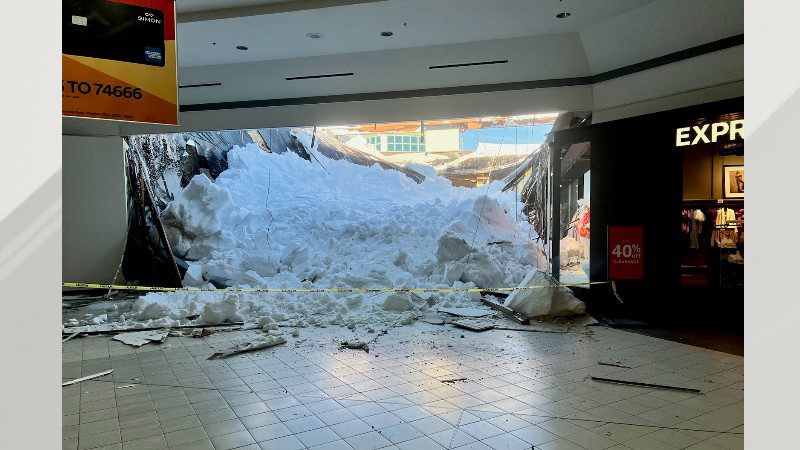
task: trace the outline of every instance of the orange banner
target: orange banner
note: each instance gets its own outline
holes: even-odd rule
[[[178,124],[178,98],[174,0],[65,0],[63,14],[62,83],[62,115],[66,116],[174,125]]]

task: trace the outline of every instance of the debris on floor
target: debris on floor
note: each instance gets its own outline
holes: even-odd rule
[[[498,330],[531,332],[564,334],[570,331],[570,327],[556,326],[547,326],[555,324],[540,324],[539,326],[525,325],[513,325],[497,324],[493,327]]]
[[[112,373],[115,369],[111,369],[106,371],[86,376],[76,379],[62,383],[62,387],[68,386],[74,384],[93,379],[101,377]]]
[[[152,342],[164,343],[169,334],[169,331],[154,331],[144,331],[121,333],[114,336],[113,339],[135,347],[140,347]]]
[[[583,315],[555,317],[547,316],[542,316],[530,319],[533,321],[540,324],[565,325],[579,327],[585,327],[599,324],[601,323],[587,314],[581,314]]]
[[[190,331],[190,337],[195,338],[201,338],[210,335],[214,333],[214,329],[210,328],[197,328]]]
[[[449,379],[439,380],[443,383],[448,384],[454,384],[457,382],[465,382],[469,380],[466,378],[457,378],[455,379]]]
[[[640,382],[629,380],[606,378],[604,377],[590,376],[590,380],[615,384],[619,384],[631,386],[647,387],[651,388],[695,393],[702,393],[699,389],[669,385],[655,384]]]
[[[234,398],[261,400],[250,394],[242,397],[226,386],[261,383],[273,413],[287,421],[297,419],[295,412],[320,406],[338,407],[306,390],[319,388],[354,413],[362,409],[365,416],[386,412],[374,406],[398,406],[391,397],[378,400],[392,391],[412,392],[402,406],[412,406],[399,414],[425,410],[457,428],[459,419],[468,417],[484,430],[491,425],[528,426],[519,419],[545,420],[521,410],[507,414],[496,409],[494,405],[531,408],[545,400],[545,394],[574,394],[566,402],[573,425],[593,425],[608,422],[619,429],[620,411],[613,408],[598,408],[593,399],[647,399],[636,407],[636,416],[661,418],[665,400],[679,404],[705,406],[724,414],[725,420],[732,420],[732,410],[740,411],[744,396],[742,377],[743,358],[605,327],[583,328],[549,324],[522,326],[504,318],[492,319],[493,323],[523,329],[571,329],[568,334],[497,331],[476,333],[447,325],[432,325],[419,320],[412,326],[389,329],[389,333],[371,342],[383,329],[358,326],[352,331],[345,327],[303,328],[300,335],[308,341],[298,347],[289,335],[292,327],[282,327],[287,344],[213,361],[204,361],[212,353],[245,341],[255,342],[268,335],[259,330],[218,333],[203,339],[170,339],[155,352],[125,351],[110,357],[115,373],[87,383],[92,389],[151,404],[150,391],[181,391],[179,387],[148,387],[146,383],[178,385],[200,398],[212,397],[207,389],[189,389],[192,378],[207,384],[207,376],[227,399]],[[109,369],[96,354],[124,346],[104,336],[74,339],[64,344],[62,381]],[[699,388],[702,394],[656,390],[652,388],[608,384],[581,378],[587,374],[614,378]],[[82,401],[76,385],[65,387],[65,408],[63,418],[88,422],[99,413],[81,410]],[[720,431],[716,425],[698,426],[692,419],[675,427],[708,430],[696,436],[713,436],[741,423],[732,423]],[[596,361],[606,359],[659,370],[644,371],[598,366]],[[513,448],[539,448],[542,432],[529,433],[532,441],[524,445],[512,439]],[[476,398],[488,394],[479,405],[458,402],[454,388]],[[359,341],[369,344],[370,351],[339,349],[341,341]],[[454,406],[432,404],[429,393],[446,394]],[[553,373],[569,373],[558,381],[570,390],[548,388]],[[409,425],[445,424],[437,420],[409,418]],[[697,374],[700,367],[722,367],[719,372]],[[595,341],[580,340],[585,332],[593,331]],[[368,441],[375,434],[373,428],[362,428]],[[663,363],[690,359],[692,364],[667,365]],[[497,403],[497,393],[515,398]],[[192,377],[164,383],[159,380],[173,380],[176,374]],[[625,423],[647,423],[626,415]],[[297,384],[297,373],[312,381]],[[127,402],[119,402],[119,411],[130,410]],[[126,386],[137,382],[139,387],[117,388],[117,383]],[[537,410],[534,414],[567,417]],[[537,388],[536,395],[528,394],[527,388]],[[145,371],[147,379],[140,378],[139,370]],[[649,442],[636,441],[641,449]],[[655,427],[632,427],[656,431]],[[273,380],[287,387],[274,387]],[[482,414],[483,409],[492,409],[491,414]],[[506,424],[500,414],[512,421]],[[389,416],[375,416],[376,421]]]
[[[455,316],[464,317],[468,317],[475,318],[488,316],[493,314],[493,311],[481,308],[463,307],[440,307],[437,312],[450,314]]]
[[[537,317],[542,316],[555,317],[581,315],[585,313],[585,304],[576,298],[568,287],[561,286],[550,274],[538,269],[532,269],[518,286],[519,289],[512,292],[505,301],[504,305],[525,317]],[[535,286],[537,288],[529,288]]]
[[[644,328],[649,327],[647,323],[639,321],[626,319],[619,319],[603,318],[602,322],[613,328]]]
[[[602,365],[623,368],[632,368],[632,367],[628,365],[623,363],[622,361],[613,359],[602,359],[598,361],[598,365]]]
[[[339,348],[345,348],[349,349],[362,350],[369,353],[369,347],[367,343],[360,340],[354,340],[350,341],[342,341]]]
[[[192,324],[166,327],[166,326],[145,327],[137,326],[120,326],[115,322],[110,324],[64,327],[61,334],[71,334],[77,332],[85,335],[108,334],[114,334],[124,332],[171,330],[193,329],[199,326],[196,324]],[[213,328],[216,332],[254,329],[254,324],[246,324],[243,322],[234,323],[204,324],[202,328]]]
[[[435,325],[442,325],[446,323],[445,318],[435,313],[427,313],[421,317],[421,320],[427,323]]]
[[[460,320],[453,321],[452,324],[457,327],[477,332],[481,332],[493,329],[496,326],[490,321],[471,319],[458,319]]]
[[[65,338],[62,339],[62,343],[70,340],[79,335],[81,333],[76,332],[71,334]]]
[[[216,352],[209,357],[209,360],[221,358],[241,353],[264,349],[286,343],[286,339],[282,336],[271,336],[267,335],[263,340],[255,342],[246,342],[222,351]]]
[[[488,298],[480,298],[483,303],[491,308],[501,312],[507,317],[521,324],[528,324],[530,318],[524,317],[513,310],[507,307]]]

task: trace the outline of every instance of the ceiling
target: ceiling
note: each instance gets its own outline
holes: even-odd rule
[[[297,3],[304,0],[176,0],[176,10],[179,15],[186,13],[204,11],[216,11],[225,9],[249,7],[268,4],[291,3]]]
[[[178,2],[179,67],[189,67],[387,50],[484,41],[489,40],[576,32],[646,4],[651,0],[445,0],[319,1],[311,3],[307,0],[282,1],[272,0],[194,0]],[[279,4],[286,12],[252,15],[254,6],[274,7]],[[209,20],[185,21],[186,16],[203,11]],[[566,11],[572,12],[570,17],[560,20],[555,14]],[[321,33],[321,39],[308,39],[307,33]],[[344,4],[344,6],[309,8],[328,4]],[[394,32],[392,37],[381,37],[383,31]],[[237,12],[238,17],[218,19],[212,18],[228,16]],[[236,50],[239,45],[249,47],[246,51]]]
[[[609,111],[608,117],[692,103],[705,88],[709,101],[743,94],[743,0],[198,0],[177,0],[179,85],[180,121],[184,129],[211,129],[405,120],[577,110]],[[593,76],[686,50],[690,50],[685,59],[654,68],[644,63],[637,72],[609,81],[585,82]],[[91,126],[76,122],[67,128],[76,134],[131,134],[164,128],[127,123],[106,130],[100,120]],[[429,66],[496,60],[506,63],[432,70]],[[692,49],[728,40],[736,43],[697,56]],[[351,72],[350,76],[291,80],[295,77]],[[307,33],[322,33],[322,39],[308,39]],[[559,12],[571,12],[568,18],[556,18]],[[379,36],[383,30],[395,33],[389,37]],[[235,49],[239,44],[249,48],[244,51]]]

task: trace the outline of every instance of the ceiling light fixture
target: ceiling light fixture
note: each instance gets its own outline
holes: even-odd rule
[[[320,33],[313,32],[311,33],[307,33],[306,36],[307,38],[312,39],[320,39],[324,36]]]
[[[394,33],[391,31],[384,31],[379,34],[383,37],[388,37],[393,36]]]
[[[571,13],[569,12],[561,12],[556,15],[557,18],[562,19],[567,18],[571,16]]]
[[[248,50],[248,47],[243,45],[238,45],[237,44],[236,49],[239,50],[243,51]]]
[[[437,69],[454,68],[463,67],[476,66],[487,65],[504,64],[509,62],[509,60],[493,60],[491,61],[481,61],[477,62],[457,63],[450,64],[432,65],[428,68],[432,70]]]
[[[328,78],[343,77],[354,76],[354,72],[346,72],[342,73],[331,73],[327,74],[307,75],[293,76],[285,77],[285,80],[289,81],[302,80],[313,79]]]

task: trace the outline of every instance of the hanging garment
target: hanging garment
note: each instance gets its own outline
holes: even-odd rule
[[[689,234],[690,232],[692,217],[692,211],[684,209],[681,213],[682,221],[681,227],[681,231],[686,234]]]
[[[738,233],[736,223],[736,215],[734,210],[729,208],[718,208],[715,221],[715,229],[712,234],[712,238],[711,245],[726,248],[733,248],[738,240]]]
[[[699,235],[702,231],[702,223],[707,219],[703,213],[700,209],[696,209],[692,212],[691,219],[690,244],[690,248],[695,249],[699,249]]]
[[[721,248],[736,248],[736,243],[738,240],[738,234],[736,229],[729,229],[725,229],[719,230],[717,245]]]
[[[584,238],[590,238],[590,207],[587,205],[578,223],[577,228],[578,235]]]

